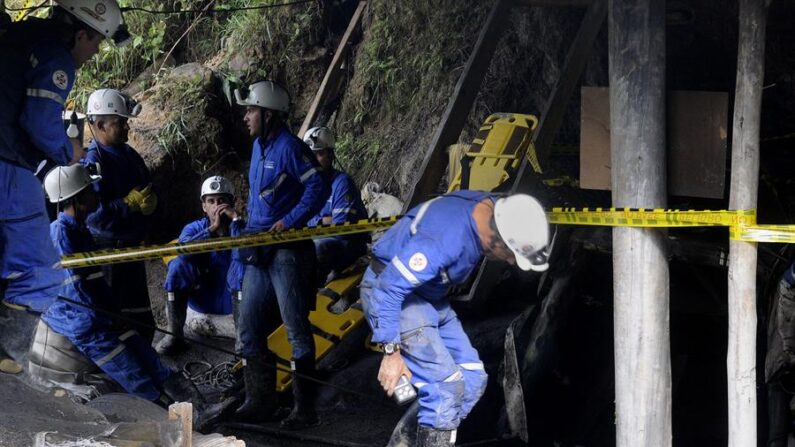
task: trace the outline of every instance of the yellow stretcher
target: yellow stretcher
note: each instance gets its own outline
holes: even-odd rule
[[[463,184],[466,189],[496,190],[514,176],[526,154],[535,172],[540,174],[541,170],[532,141],[532,134],[538,123],[536,116],[529,115],[501,113],[490,115],[485,121],[469,148],[460,160],[450,160],[454,163],[460,163],[460,170],[447,190],[451,191],[460,190]],[[364,272],[364,266],[360,265],[349,270],[339,278],[330,282],[317,295],[316,310],[310,313],[309,318],[313,328],[317,362],[333,350],[335,345],[363,323],[364,315],[361,310],[350,308],[340,315],[336,315],[328,309],[333,302],[333,296],[343,296],[349,293],[355,293]],[[291,348],[287,336],[286,328],[282,325],[268,336],[268,347],[278,358],[277,362],[285,366],[289,366],[291,357]],[[280,368],[277,373],[277,390],[282,391],[288,390],[292,379],[289,373]]]
[[[315,345],[316,362],[325,357],[342,339],[361,325],[364,320],[364,315],[361,310],[351,307],[340,314],[334,314],[328,309],[335,301],[329,295],[343,296],[355,292],[364,274],[364,266],[355,266],[347,271],[344,275],[328,283],[325,288],[318,292],[315,311],[310,312],[309,319],[313,328]],[[277,356],[277,362],[289,366],[291,358],[291,347],[287,337],[286,327],[282,325],[268,336],[268,347]],[[279,368],[277,372],[277,391],[284,391],[288,389],[291,383],[291,376],[289,372]]]
[[[468,149],[461,158],[451,157],[451,169],[456,169],[457,173],[448,187],[448,192],[464,189],[491,191],[497,190],[516,174],[525,154],[533,169],[538,174],[542,173],[532,140],[533,133],[538,124],[537,118],[532,115],[497,113],[489,116],[479,130]]]

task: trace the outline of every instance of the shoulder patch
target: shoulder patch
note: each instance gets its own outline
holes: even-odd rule
[[[52,80],[55,86],[63,90],[66,90],[68,86],[68,81],[69,81],[67,73],[63,70],[58,70],[53,73]]]
[[[426,257],[422,252],[417,252],[410,258],[409,263],[409,267],[416,272],[420,272],[424,270],[427,266],[428,262]]]

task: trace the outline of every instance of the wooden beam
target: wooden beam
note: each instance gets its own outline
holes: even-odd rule
[[[613,228],[614,355],[615,369],[616,447],[670,447],[672,443],[672,429],[669,274],[666,245],[666,232],[661,229],[631,228]],[[610,94],[611,114],[610,125],[613,207],[664,208],[667,202],[666,178],[665,0],[610,0],[608,21]]]
[[[304,133],[313,126],[316,119],[322,108],[332,96],[336,94],[339,88],[342,72],[341,67],[349,50],[352,37],[360,24],[367,1],[363,0],[358,5],[340,42],[307,114],[298,134],[299,138],[303,138]]]
[[[579,85],[579,81],[593,48],[593,44],[604,23],[607,12],[607,0],[595,0],[591,4],[569,49],[560,76],[547,101],[544,110],[540,116],[540,122],[533,139],[542,169],[549,155],[553,139],[560,127],[567,107],[573,93]],[[474,305],[488,296],[504,268],[503,264],[485,261],[481,265],[474,283],[467,295],[458,299],[470,302]],[[530,164],[526,162],[521,164],[511,189],[511,193],[522,192],[531,192],[534,178]]]
[[[450,101],[443,115],[425,155],[420,171],[420,177],[414,185],[404,206],[404,212],[425,200],[436,191],[447,164],[447,157],[445,151],[448,146],[457,142],[461,132],[489,66],[497,44],[507,23],[508,13],[513,0],[495,0],[491,10],[484,24],[468,61],[456,85]]]
[[[729,447],[757,445],[756,363],[756,331],[757,323],[756,294],[757,243],[730,241],[728,283],[729,335],[727,355]],[[755,209],[757,204],[759,164],[759,143],[762,89],[764,77],[766,18],[769,0],[739,0],[739,36],[737,74],[733,122],[730,196],[729,209]]]

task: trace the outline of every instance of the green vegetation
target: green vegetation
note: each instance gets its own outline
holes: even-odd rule
[[[424,147],[422,139],[430,135],[436,117],[447,104],[449,95],[475,41],[480,24],[487,11],[490,2],[464,2],[453,0],[400,0],[370,2],[365,34],[359,47],[353,75],[334,126],[338,134],[337,154],[342,164],[357,173],[359,179],[374,177],[374,173],[385,170],[395,172],[395,167],[407,165],[403,159],[407,151],[416,152]],[[390,180],[398,180],[399,173]],[[410,163],[405,169],[412,170]]]

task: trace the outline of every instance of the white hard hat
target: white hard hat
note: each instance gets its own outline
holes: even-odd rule
[[[497,200],[494,209],[494,217],[498,232],[505,243],[513,252],[516,260],[517,266],[523,270],[544,271],[549,267],[546,254],[544,250],[549,242],[549,224],[543,208],[537,200],[527,194],[518,194]]]
[[[255,83],[246,89],[235,89],[234,94],[238,105],[247,106],[256,106],[285,113],[289,112],[290,99],[286,89],[273,81],[268,80]]]
[[[203,200],[206,195],[215,194],[227,194],[235,198],[234,188],[230,181],[224,177],[220,176],[212,176],[205,180],[202,185],[200,198]]]
[[[125,94],[117,90],[111,89],[100,89],[93,92],[89,97],[86,111],[88,116],[101,115],[116,115],[129,118],[138,116],[142,109],[141,105]]]
[[[51,203],[57,203],[75,196],[89,185],[98,181],[102,178],[99,174],[99,165],[89,165],[90,167],[78,164],[67,166],[60,166],[53,169],[47,174],[44,180],[44,185],[45,191]],[[92,170],[96,171],[96,174],[92,174]]]
[[[104,36],[113,40],[119,46],[123,45],[129,41],[130,36],[125,25],[123,23],[122,13],[118,3],[114,0],[56,0],[56,3],[72,15]]]
[[[335,138],[331,130],[327,127],[313,127],[306,132],[303,137],[303,141],[308,145],[311,150],[318,151],[325,149],[334,148],[335,144]]]

